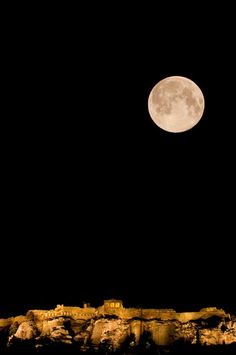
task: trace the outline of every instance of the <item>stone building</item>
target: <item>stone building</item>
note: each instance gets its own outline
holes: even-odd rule
[[[111,311],[123,308],[123,302],[121,300],[111,299],[109,300],[104,300],[104,310],[108,311],[113,310]]]

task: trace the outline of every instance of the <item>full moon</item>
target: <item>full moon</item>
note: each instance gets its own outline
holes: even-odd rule
[[[148,100],[148,110],[151,117],[155,124],[165,131],[176,133],[187,131],[195,126],[200,120],[204,111],[205,103],[203,94],[199,87],[191,80],[185,77],[179,76],[171,76],[159,81],[153,88],[150,93]]]

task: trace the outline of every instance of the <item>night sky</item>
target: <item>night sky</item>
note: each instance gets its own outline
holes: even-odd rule
[[[0,317],[21,313],[31,308],[50,308],[60,304],[80,306],[84,300],[98,307],[107,298],[121,298],[127,307],[135,306],[176,309],[190,311],[209,306],[218,306],[230,311],[236,311],[233,301],[235,258],[233,239],[235,232],[234,214],[235,210],[235,129],[234,90],[231,85],[235,78],[235,55],[233,51],[233,26],[230,8],[214,6],[210,15],[199,1],[195,5],[161,8],[157,1],[152,5],[139,5],[135,3],[134,7],[95,4],[87,8],[11,8],[5,12],[6,21],[5,30],[7,64],[4,69],[7,79],[3,100],[2,121],[2,162],[1,285]],[[206,106],[203,118],[196,127],[185,133],[173,134],[160,130],[149,117],[147,103],[149,92],[159,80],[172,75],[185,76],[196,82],[203,92]],[[228,20],[222,25],[224,15]]]

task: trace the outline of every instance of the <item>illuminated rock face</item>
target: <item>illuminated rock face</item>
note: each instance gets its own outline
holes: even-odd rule
[[[14,335],[18,338],[21,339],[31,339],[37,336],[38,331],[37,328],[36,324],[32,321],[25,321],[21,323],[17,329]]]
[[[125,345],[130,346],[134,346],[145,342],[148,344],[152,342],[157,345],[169,345],[179,341],[190,344],[214,345],[221,344],[229,344],[236,343],[236,319],[223,311],[215,308],[209,308],[196,312],[178,313],[173,310],[168,310],[124,308],[121,301],[111,300],[107,300],[102,307],[94,308],[89,306],[83,308],[58,306],[53,310],[46,311],[42,310],[31,310],[24,316],[4,320],[0,320],[0,330],[8,331],[8,343],[10,344],[17,339],[27,340],[32,339],[35,341],[35,347],[40,347],[46,338],[51,342],[69,344],[76,344],[87,349],[91,347],[98,348],[102,346],[106,347],[110,350],[116,350]]]

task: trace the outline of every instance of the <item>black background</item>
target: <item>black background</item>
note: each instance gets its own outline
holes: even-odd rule
[[[233,246],[235,182],[234,163],[234,94],[235,58],[233,52],[233,23],[231,19],[232,10],[226,5],[213,5],[210,11],[200,2],[159,5],[158,1],[144,5],[92,4],[81,7],[13,7],[4,12],[7,65],[3,69],[7,79],[3,96],[2,125],[3,146],[2,155],[2,244],[0,317],[24,312],[30,308],[49,308],[61,303],[68,305],[82,305],[82,301],[89,301],[97,307],[107,298],[121,298],[126,306],[165,308],[187,311],[209,306],[218,306],[234,312],[233,293],[235,255]],[[147,108],[147,101],[150,90],[159,80],[172,75],[180,75],[188,77],[197,83],[204,93],[206,106],[203,118],[195,128],[185,133],[173,134],[162,131],[150,119]]]

